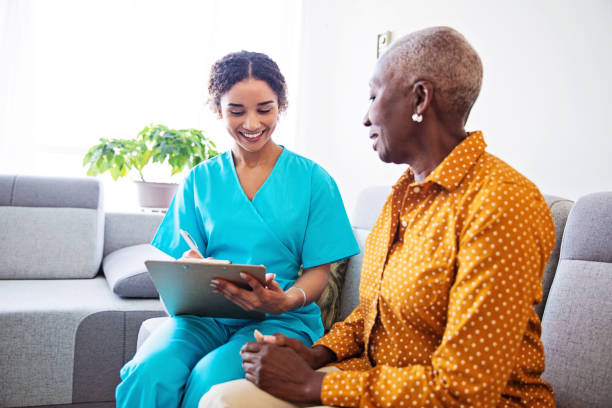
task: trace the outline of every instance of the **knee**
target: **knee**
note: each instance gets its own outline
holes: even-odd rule
[[[186,366],[184,362],[168,353],[155,353],[140,359],[136,356],[121,369],[121,378],[124,382],[129,379],[138,383],[144,382],[165,384],[166,383],[181,382],[184,384],[189,375],[190,369]]]
[[[238,350],[234,353],[227,353],[225,349],[221,350],[217,349],[204,357],[195,365],[191,371],[188,383],[188,388],[192,388],[203,394],[209,390],[211,386],[221,383],[238,379],[244,378],[244,373]],[[238,356],[236,359],[233,354]]]

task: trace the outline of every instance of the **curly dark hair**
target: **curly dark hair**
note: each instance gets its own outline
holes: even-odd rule
[[[279,111],[285,111],[288,105],[287,96],[287,88],[285,79],[276,63],[266,54],[242,50],[239,52],[230,53],[214,63],[211,68],[208,89],[209,93],[216,108],[220,108],[220,98],[235,84],[247,78],[253,78],[265,81],[276,94],[278,99]]]

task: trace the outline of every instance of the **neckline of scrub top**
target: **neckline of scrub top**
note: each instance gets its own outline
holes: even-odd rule
[[[278,145],[283,148],[275,163],[270,173],[264,182],[259,188],[253,197],[253,200],[249,199],[242,186],[240,183],[235,166],[235,163],[233,157],[233,152],[229,149],[229,159],[234,177],[234,180],[238,188],[241,192],[243,197],[250,203],[253,203],[258,195],[264,188],[275,172],[281,160],[285,155],[286,148],[282,145]]]

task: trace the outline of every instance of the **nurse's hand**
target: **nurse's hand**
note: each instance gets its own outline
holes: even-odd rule
[[[246,311],[257,311],[265,313],[279,315],[293,308],[293,297],[287,294],[274,279],[275,274],[266,274],[266,285],[265,287],[256,279],[246,273],[240,274],[251,287],[252,291],[243,289],[223,279],[215,279],[211,281],[211,286],[219,293]]]
[[[186,259],[187,258],[193,258],[202,259],[202,257],[195,251],[191,249],[188,249],[190,250],[184,252],[181,258],[178,259],[178,261],[181,261]]]
[[[216,261],[220,263],[230,263],[229,261],[219,260],[215,260],[215,258],[211,257],[203,258],[195,251],[190,249],[190,250],[184,252],[181,258],[178,259],[178,261],[184,261],[190,259],[203,259],[212,261]]]

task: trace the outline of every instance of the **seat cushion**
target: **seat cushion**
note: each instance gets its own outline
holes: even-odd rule
[[[114,397],[114,388],[119,382],[118,372],[124,362],[131,357],[135,349],[137,332],[142,321],[148,318],[165,315],[160,301],[149,299],[123,299],[110,292],[103,276],[92,279],[45,280],[4,280],[0,284],[0,373],[11,373],[0,375],[0,406],[30,406],[87,402],[112,401]]]

